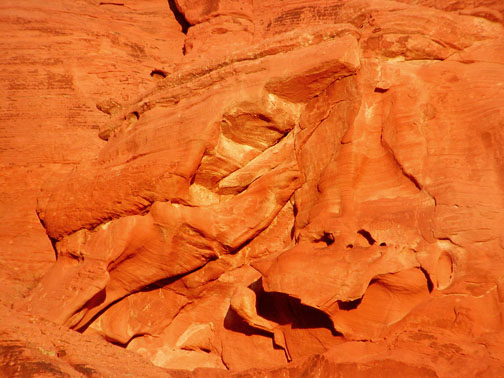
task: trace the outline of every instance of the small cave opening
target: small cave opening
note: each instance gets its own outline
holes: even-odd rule
[[[187,20],[184,15],[178,8],[175,2],[175,0],[168,0],[168,2],[170,9],[174,15],[175,18],[181,27],[182,32],[187,35],[188,30],[191,25]]]
[[[58,260],[58,254],[57,245],[56,247],[57,240],[50,237],[49,238],[50,242],[53,250],[54,251],[55,259]]]
[[[326,244],[326,246],[328,246],[332,245],[335,241],[334,235],[332,233],[326,232],[324,231],[321,237],[315,240],[315,242],[322,242]]]
[[[134,122],[138,120],[140,116],[138,112],[136,111],[134,111],[130,113],[124,118],[127,120],[131,122]]]
[[[387,246],[387,243],[383,242],[378,245],[380,246]]]
[[[363,229],[360,229],[357,233],[364,237],[370,245],[374,245],[376,242],[376,241],[371,235],[369,232]]]
[[[157,80],[161,80],[167,77],[166,72],[162,71],[164,70],[155,69],[151,71],[150,75],[153,79]]]
[[[345,248],[350,249],[351,249],[355,246],[353,244],[349,244],[345,246],[347,247]]]
[[[384,93],[388,91],[388,88],[382,88],[376,87],[374,90],[375,93]]]

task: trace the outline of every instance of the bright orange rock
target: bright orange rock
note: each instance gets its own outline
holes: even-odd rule
[[[502,339],[504,190],[502,146],[504,118],[504,9],[500,1],[400,0],[299,1],[171,0],[162,4],[155,0],[37,5],[27,0],[0,6],[6,45],[0,78],[8,92],[1,100],[0,118],[7,126],[0,135],[7,143],[0,150],[2,173],[0,279],[7,289],[0,297],[0,348],[0,370],[10,376],[26,371],[42,374],[133,375],[186,377],[383,376],[453,377],[499,376],[504,364]],[[63,343],[97,345],[77,354]],[[110,353],[112,368],[99,361],[98,349]],[[131,369],[113,364],[129,361],[131,351],[137,353]]]

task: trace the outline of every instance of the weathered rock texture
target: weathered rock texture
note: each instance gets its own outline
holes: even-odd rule
[[[64,1],[41,4],[26,0],[0,4],[2,39],[1,80],[5,93],[0,103],[2,174],[0,268],[4,292],[0,298],[0,370],[9,376],[83,376],[264,377],[344,376],[497,377],[504,369],[503,321],[504,299],[504,122],[504,4],[498,0],[434,1],[337,0],[259,1],[214,0]]]

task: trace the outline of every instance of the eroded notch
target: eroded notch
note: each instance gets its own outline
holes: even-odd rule
[[[363,229],[360,229],[357,233],[364,237],[370,245],[374,245],[376,242],[376,241],[371,235],[369,232]]]

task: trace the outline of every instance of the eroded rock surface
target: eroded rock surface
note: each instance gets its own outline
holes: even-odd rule
[[[97,355],[87,351],[77,363],[55,352],[38,353],[57,331],[76,339],[108,341],[120,360],[134,351],[158,367],[148,368],[137,361],[132,369],[146,369],[153,377],[161,371],[174,377],[219,377],[386,376],[451,377],[498,376],[503,367],[502,324],[504,263],[502,225],[504,221],[503,157],[499,150],[504,138],[504,9],[498,1],[416,1],[402,0],[294,1],[177,0],[166,2],[150,1],[134,2],[81,2],[37,9],[30,1],[2,6],[2,16],[13,25],[39,24],[37,33],[53,30],[48,45],[71,62],[54,61],[52,70],[64,70],[69,84],[54,95],[81,109],[64,121],[43,108],[57,100],[35,100],[59,81],[48,78],[49,87],[14,84],[12,75],[5,75],[10,86],[7,99],[26,112],[1,113],[15,128],[4,133],[10,144],[2,152],[7,192],[5,214],[18,213],[18,224],[27,227],[39,221],[36,235],[9,244],[1,264],[26,272],[32,255],[43,260],[30,277],[14,280],[11,273],[3,276],[7,286],[20,292],[3,295],[2,318],[17,312],[23,316],[0,330],[0,348],[11,348],[2,370],[15,375],[37,364],[45,374],[109,376],[111,371],[93,362]],[[32,104],[47,112],[40,132],[69,134],[56,143],[39,140],[36,133],[26,142],[42,145],[32,157],[18,158]],[[51,17],[56,9],[77,19],[94,16],[88,31],[71,22],[56,29]],[[28,175],[27,202],[16,198],[23,166],[41,165]],[[16,45],[25,37],[33,48],[40,35],[30,36],[30,27],[18,26],[10,43]],[[57,43],[87,44],[88,56],[80,58],[75,50]],[[29,344],[29,333],[43,328],[48,336]],[[24,259],[13,258],[15,245],[26,251]],[[27,92],[28,105],[21,105],[22,90]],[[120,75],[126,84],[109,84]],[[93,76],[95,66],[108,74]],[[47,61],[37,61],[34,66],[45,69]],[[86,365],[86,373],[73,365]]]

